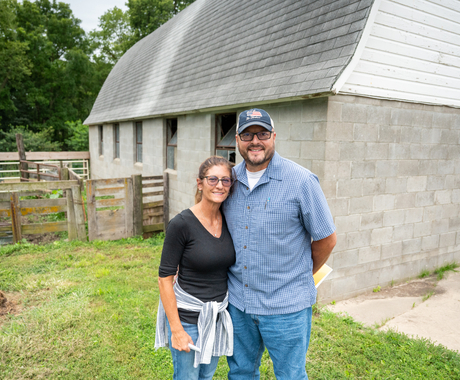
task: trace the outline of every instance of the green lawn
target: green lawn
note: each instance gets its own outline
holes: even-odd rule
[[[167,349],[154,350],[155,315],[158,302],[157,271],[160,260],[162,237],[154,239],[128,239],[115,242],[71,243],[60,241],[40,246],[22,244],[0,248],[0,288],[10,299],[17,300],[21,309],[18,315],[0,317],[0,379],[172,379],[172,363]],[[328,312],[322,312],[314,318],[310,349],[307,358],[307,368],[310,379],[460,379],[460,355],[424,340],[414,340],[393,332],[386,333],[364,327],[347,317],[340,317]],[[275,379],[269,357],[265,352],[261,369],[261,379]],[[215,379],[226,379],[227,368],[225,359],[221,358]]]

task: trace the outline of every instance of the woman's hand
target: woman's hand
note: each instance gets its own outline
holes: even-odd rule
[[[189,343],[193,345],[193,341],[189,335],[182,329],[181,331],[176,332],[172,333],[171,339],[172,347],[177,350],[180,351],[190,352],[190,349],[188,345]]]

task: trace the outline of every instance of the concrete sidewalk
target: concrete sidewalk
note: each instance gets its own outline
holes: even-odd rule
[[[460,351],[460,272],[446,272],[444,280],[437,281],[435,276],[411,281],[397,286],[385,288],[376,293],[368,293],[351,299],[338,302],[334,305],[327,305],[328,309],[334,312],[346,312],[356,320],[368,326],[378,326],[382,330],[391,329],[409,335],[427,338],[452,350]],[[426,296],[430,297],[423,301]]]

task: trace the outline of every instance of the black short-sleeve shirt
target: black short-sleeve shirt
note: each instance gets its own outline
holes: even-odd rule
[[[183,290],[204,302],[215,301],[220,302],[224,300],[227,290],[227,274],[228,268],[235,263],[235,252],[230,234],[224,217],[222,215],[222,231],[221,236],[217,238],[207,231],[190,209],[186,209],[172,219],[167,228],[159,270],[159,277],[166,277],[175,275],[179,266],[178,282]],[[196,324],[198,319],[198,313],[179,309],[179,316],[181,321],[188,323]]]

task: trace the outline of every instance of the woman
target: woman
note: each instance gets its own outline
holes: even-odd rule
[[[216,369],[220,355],[233,355],[233,329],[230,317],[226,310],[228,302],[227,287],[227,270],[235,261],[235,251],[225,220],[220,210],[220,206],[230,193],[234,180],[231,164],[223,157],[211,156],[201,164],[197,181],[197,191],[194,206],[183,211],[171,220],[168,226],[159,269],[159,285],[161,301],[159,306],[155,347],[168,345],[172,353],[174,369],[174,379],[211,379]],[[178,266],[178,277],[175,286],[174,281]]]

